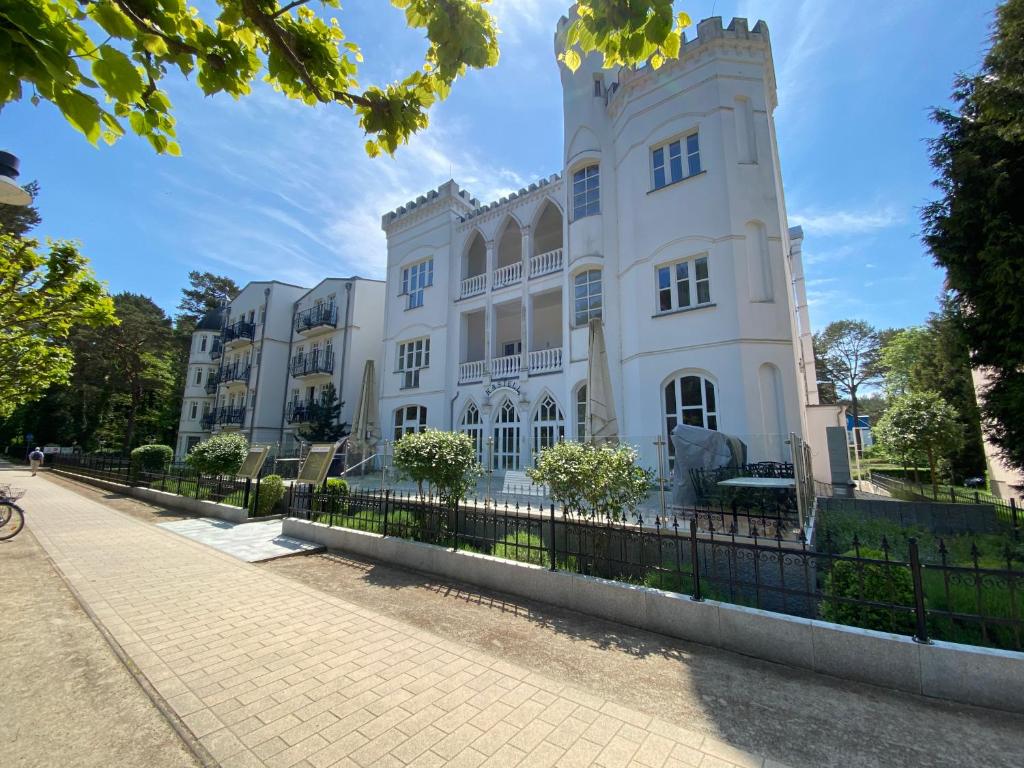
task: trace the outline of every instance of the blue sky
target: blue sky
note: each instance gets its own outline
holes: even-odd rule
[[[560,169],[561,93],[551,40],[556,22],[570,0],[494,0],[493,11],[503,32],[499,67],[470,74],[431,115],[431,127],[393,158],[369,160],[353,116],[340,108],[307,108],[260,87],[248,99],[206,98],[190,83],[175,77],[166,83],[178,119],[183,158],[157,157],[143,140],[128,136],[112,147],[91,148],[49,105],[11,104],[0,115],[0,146],[22,157],[22,179],[41,182],[41,236],[77,239],[111,290],[145,293],[171,312],[190,269],[213,270],[239,281],[273,278],[310,285],[327,275],[382,276],[386,253],[380,215],[452,177],[482,200],[490,200]],[[978,67],[986,49],[994,1],[959,1],[689,0],[676,4],[696,20],[713,15],[765,20],[771,30],[780,101],[775,114],[790,223],[805,227],[804,253],[813,325],[851,316],[885,327],[919,324],[933,308],[942,280],[919,242],[918,209],[934,196],[924,140],[935,134],[928,108],[947,103],[954,72]],[[341,25],[364,51],[363,85],[393,79],[419,65],[423,47],[419,36],[404,28],[401,12],[382,1],[346,4]]]

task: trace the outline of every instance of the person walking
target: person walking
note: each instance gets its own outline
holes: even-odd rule
[[[44,454],[38,446],[31,452],[29,456],[32,476],[35,476],[44,459]]]

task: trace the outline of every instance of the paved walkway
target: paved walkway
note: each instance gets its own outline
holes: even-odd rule
[[[163,528],[218,550],[245,562],[259,562],[287,556],[323,550],[323,546],[282,535],[282,520],[258,521],[239,524],[208,518],[197,518],[157,524]]]
[[[778,765],[715,739],[599,698],[405,623],[274,574],[119,513],[41,478],[24,500],[32,530],[55,563],[106,628],[210,754],[224,766],[292,766],[311,767],[542,765],[575,766],[700,766],[704,768]]]

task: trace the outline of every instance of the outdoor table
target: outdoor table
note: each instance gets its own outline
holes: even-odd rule
[[[720,486],[737,487],[764,489],[775,489],[780,490],[795,489],[795,478],[742,477],[735,477],[716,483]]]

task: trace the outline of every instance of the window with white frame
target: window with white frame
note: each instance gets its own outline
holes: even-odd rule
[[[658,189],[679,181],[686,177],[695,175],[701,172],[698,133],[693,133],[683,138],[673,140],[652,149],[651,155],[654,189]]]
[[[195,420],[198,414],[198,401],[191,401],[190,408],[190,419]]]
[[[469,436],[473,443],[476,457],[478,462],[483,462],[483,421],[480,413],[475,403],[470,403],[463,415],[460,425],[461,431]]]
[[[410,309],[422,306],[424,301],[424,289],[432,285],[433,279],[433,259],[429,259],[402,269],[402,294],[407,296],[407,308]]]
[[[425,406],[411,405],[399,408],[395,411],[394,424],[394,439],[398,440],[406,434],[421,432],[426,429],[427,419],[427,410]]]
[[[533,422],[533,453],[535,461],[539,456],[541,451],[555,445],[565,438],[565,427],[563,414],[555,401],[550,395],[546,395],[535,412]]]
[[[671,436],[675,427],[680,424],[712,430],[718,430],[717,396],[715,384],[709,379],[697,374],[687,374],[673,378],[665,384],[663,391],[663,403],[670,467],[674,465],[675,452]]]
[[[708,257],[703,256],[659,266],[657,270],[658,312],[666,312],[711,303]]]
[[[601,270],[594,269],[581,272],[574,277],[574,323],[577,327],[586,325],[590,319],[602,317],[602,297]]]
[[[207,348],[207,344],[208,338],[206,335],[202,335],[200,341],[200,351],[206,352]]]
[[[202,381],[202,368],[196,368],[195,373],[194,381],[195,385],[201,385]]]
[[[420,383],[420,370],[429,367],[430,349],[430,337],[424,337],[400,343],[398,347],[397,370],[402,376],[402,389],[417,388]]]
[[[599,167],[596,163],[575,172],[573,178],[573,218],[578,219],[600,213],[600,196]]]
[[[587,389],[586,384],[581,384],[576,391],[575,401],[576,431],[576,437],[578,441],[584,441],[586,436]]]

